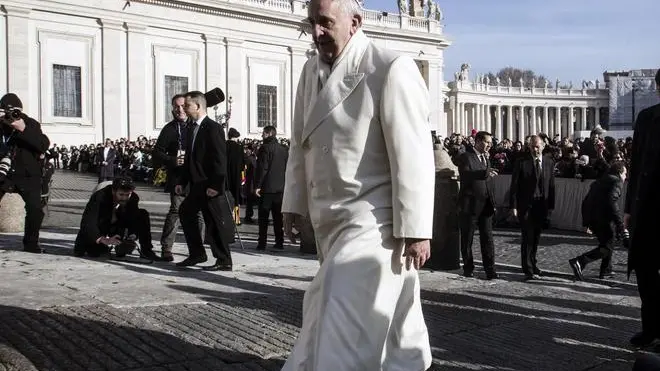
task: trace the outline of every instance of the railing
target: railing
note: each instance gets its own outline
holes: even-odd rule
[[[605,83],[600,83],[598,87],[594,88],[584,88],[580,89],[570,88],[532,87],[522,87],[487,85],[482,83],[467,81],[454,81],[452,88],[458,91],[464,91],[479,92],[499,94],[527,96],[541,96],[545,95],[564,96],[576,96],[598,97],[600,98],[609,96],[609,86]]]

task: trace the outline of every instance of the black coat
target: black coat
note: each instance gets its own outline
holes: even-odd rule
[[[14,180],[31,179],[41,181],[42,173],[42,166],[39,158],[41,154],[45,154],[50,146],[50,142],[47,136],[43,134],[40,123],[29,117],[25,116],[23,117],[26,127],[22,133],[5,124],[1,124],[3,134],[8,137],[7,144],[10,150],[12,159],[12,172],[10,177]]]
[[[486,167],[480,160],[473,148],[470,147],[464,152],[457,156],[454,161],[457,166],[459,171],[460,185],[458,200],[458,209],[460,213],[471,215],[479,215],[484,209],[484,207],[490,207],[494,212],[494,192],[492,179],[488,175],[490,168],[490,161]]]
[[[531,209],[537,184],[537,171],[534,159],[529,153],[519,159],[514,165],[511,179],[510,194],[510,208],[517,210],[518,215],[523,215]],[[542,183],[543,187],[543,197],[545,201],[546,211],[554,210],[555,204],[555,187],[554,162],[549,156],[544,156],[541,163],[543,175]]]
[[[95,245],[98,238],[108,236],[111,232],[111,227],[112,215],[114,203],[111,184],[94,193],[91,197],[86,206],[81,219],[80,228],[75,243],[76,249],[84,250],[88,246]],[[135,215],[137,215],[139,208],[139,196],[133,192],[127,204],[118,211],[118,222],[135,220]],[[124,228],[129,228],[127,224]]]
[[[194,144],[192,143],[195,125],[191,125],[187,134],[187,144],[184,164],[177,184],[185,186],[191,183],[201,184],[204,187],[213,189],[221,193],[225,191],[225,180],[227,173],[226,143],[224,131],[220,125],[206,116],[199,126],[196,138]]]
[[[588,228],[595,226],[607,226],[611,223],[615,224],[617,232],[622,232],[624,228],[619,202],[622,192],[623,182],[620,176],[610,174],[606,174],[591,184],[589,191],[582,203],[582,218],[583,226]]]
[[[237,204],[239,204],[241,199],[241,192],[242,172],[245,168],[246,162],[246,156],[242,145],[235,141],[230,140],[226,141],[227,151],[227,189],[232,195]]]
[[[631,215],[631,224],[629,228],[631,236],[629,255],[629,272],[638,267],[652,264],[655,268],[660,267],[660,250],[657,243],[648,243],[657,239],[657,213],[660,208],[660,193],[657,188],[660,181],[660,143],[658,139],[660,135],[660,104],[643,110],[639,113],[635,125],[627,191],[624,212]]]
[[[97,154],[97,165],[99,168],[99,176],[105,178],[114,178],[114,170],[115,162],[117,155],[117,151],[113,147],[109,148],[108,152],[107,159],[104,158],[105,147],[103,147],[98,149]],[[104,161],[107,162],[107,166],[102,164]]]
[[[254,188],[259,189],[261,194],[270,193],[282,193],[284,189],[286,166],[288,159],[288,152],[286,148],[277,141],[276,137],[269,137],[264,139],[263,143],[260,148],[257,155],[257,167]]]
[[[177,180],[181,177],[182,166],[177,166],[177,155],[179,150],[185,150],[187,145],[186,138],[189,128],[189,124],[185,124],[181,131],[179,127],[180,123],[175,119],[167,124],[162,128],[154,148],[153,153],[154,162],[157,168],[164,166],[167,172],[167,179],[165,185],[165,192],[173,193]]]

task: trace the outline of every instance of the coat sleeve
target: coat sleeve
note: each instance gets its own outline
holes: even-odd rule
[[[206,157],[207,155],[210,170],[207,175],[208,179],[208,187],[219,192],[224,189],[225,180],[227,171],[227,158],[226,141],[224,131],[220,125],[216,123],[212,123],[206,126],[209,128],[209,138],[206,139],[211,142],[209,142],[206,148]]]
[[[393,229],[395,238],[412,238],[431,239],[433,234],[433,223],[435,180],[435,166],[429,119],[429,94],[424,81],[414,61],[410,57],[400,56],[392,63],[384,81],[380,106],[380,119],[389,161],[392,180]]]
[[[622,182],[612,182],[609,187],[607,197],[607,204],[610,214],[608,220],[612,220],[616,228],[617,233],[621,233],[625,229],[619,205],[619,200],[622,193]]]
[[[548,198],[547,202],[549,211],[553,211],[555,207],[555,201],[556,197],[555,188],[556,190],[555,183],[555,174],[554,169],[555,165],[553,160],[547,158],[543,161],[549,161],[550,166],[548,167],[549,171],[549,181]]]
[[[511,210],[517,210],[518,205],[517,204],[517,200],[518,186],[520,177],[521,169],[521,159],[518,159],[514,162],[513,169],[511,180],[509,195],[509,206]]]
[[[285,178],[285,185],[283,199],[282,212],[293,213],[305,216],[308,216],[308,206],[307,183],[305,171],[304,154],[301,145],[301,140],[304,124],[305,108],[304,95],[305,91],[306,69],[309,62],[308,61],[299,80],[296,96],[290,143],[289,155],[286,167]]]
[[[176,168],[176,156],[172,156],[168,155],[167,148],[172,139],[170,127],[169,125],[166,125],[161,131],[154,147],[153,153],[153,157],[155,161],[158,165],[164,165],[168,169],[172,169]]]
[[[99,226],[99,216],[102,197],[101,198],[102,191],[97,191],[90,199],[86,206],[81,218],[80,229],[79,233],[83,236],[84,243],[89,245],[94,244],[99,237],[102,237]]]
[[[255,182],[255,189],[262,189],[266,180],[266,176],[268,173],[273,154],[269,146],[261,146],[258,153],[257,158],[257,162]]]
[[[459,170],[459,176],[461,181],[469,182],[479,180],[486,180],[488,177],[488,171],[490,168],[483,170],[475,170],[471,168],[469,160],[469,153],[465,152],[457,156],[456,163]]]
[[[40,122],[28,117],[24,118],[25,128],[23,132],[16,131],[15,139],[25,144],[31,150],[38,153],[46,153],[50,145],[49,138],[42,133]]]
[[[637,118],[633,135],[632,150],[630,164],[626,197],[624,207],[624,213],[630,214],[632,210],[632,205],[636,197],[637,183],[639,180],[639,166],[642,155],[641,140],[639,139],[643,137],[642,133],[646,124],[642,114],[646,112],[642,111]]]

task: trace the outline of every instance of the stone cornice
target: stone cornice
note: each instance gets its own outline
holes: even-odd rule
[[[104,29],[115,30],[125,31],[126,30],[125,23],[121,21],[118,21],[110,19],[98,19],[98,22],[100,26]]]
[[[30,18],[29,17],[32,9],[19,6],[9,5],[3,5],[2,8],[7,16],[12,17]]]

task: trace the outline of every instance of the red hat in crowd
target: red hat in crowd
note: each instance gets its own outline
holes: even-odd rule
[[[476,129],[472,129],[471,132],[471,136],[476,136],[476,135],[478,131]]]

